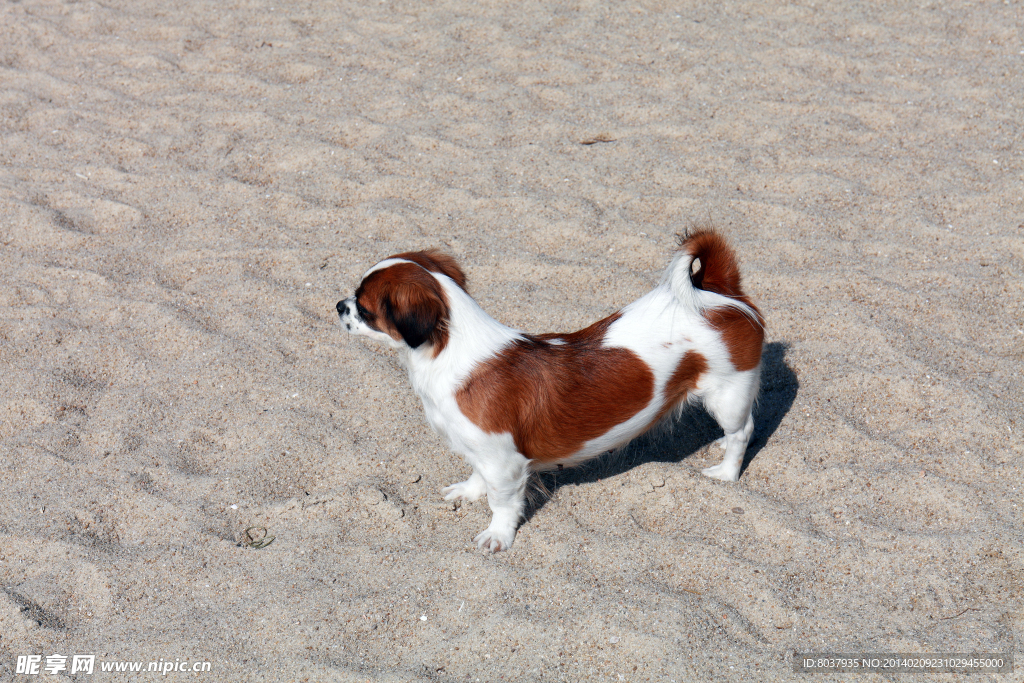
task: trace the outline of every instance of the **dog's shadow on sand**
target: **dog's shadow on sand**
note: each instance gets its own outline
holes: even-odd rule
[[[648,462],[679,462],[700,451],[723,435],[723,431],[711,416],[701,407],[689,407],[670,429],[656,430],[635,440],[623,448],[571,469],[542,473],[539,477],[539,494],[529,503],[525,515],[527,521],[562,486],[585,484],[616,476]],[[766,344],[762,358],[761,389],[754,411],[755,429],[745,455],[740,477],[770,439],[793,404],[800,386],[796,374],[784,361],[788,345],[779,341]],[[718,458],[722,452],[715,448],[714,456]],[[708,464],[717,464],[717,460]]]

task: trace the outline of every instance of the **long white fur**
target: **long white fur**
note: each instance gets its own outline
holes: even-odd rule
[[[725,481],[737,481],[745,450],[753,430],[752,409],[758,390],[760,367],[740,373],[734,368],[720,335],[701,314],[717,307],[734,307],[756,320],[754,312],[742,302],[711,292],[694,288],[690,279],[693,257],[682,252],[675,256],[658,286],[640,299],[626,306],[609,328],[603,345],[631,349],[648,365],[655,377],[654,395],[649,405],[625,422],[587,443],[560,464],[572,465],[623,445],[646,430],[665,405],[665,386],[686,352],[696,349],[709,365],[688,401],[701,400],[726,432],[722,442],[726,452],[721,464],[702,470],[705,475]],[[473,469],[468,480],[444,488],[445,500],[477,500],[486,494],[493,515],[490,525],[474,539],[480,548],[495,551],[511,547],[524,509],[526,483],[535,464],[518,452],[510,433],[491,434],[483,431],[461,412],[455,395],[475,368],[525,334],[493,320],[464,290],[446,275],[431,272],[444,289],[450,308],[447,347],[435,358],[432,347],[425,344],[415,349],[365,325],[357,314],[354,298],[347,299],[341,317],[350,332],[384,341],[398,350],[414,390],[422,400],[428,422]],[[366,275],[406,260],[388,258],[367,271]]]

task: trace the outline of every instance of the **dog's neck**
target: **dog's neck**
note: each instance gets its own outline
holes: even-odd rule
[[[446,277],[440,277],[450,307],[448,324],[448,341],[443,350],[435,357],[433,346],[424,345],[416,349],[401,349],[400,354],[403,365],[407,368],[414,390],[422,397],[452,395],[476,366],[482,361],[494,355],[513,341],[524,336],[521,332],[502,324],[487,314],[471,296]]]

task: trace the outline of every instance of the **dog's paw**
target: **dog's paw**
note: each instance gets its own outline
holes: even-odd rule
[[[725,462],[718,465],[703,469],[702,472],[705,476],[716,479],[729,482],[734,482],[738,480],[739,476],[739,467],[728,465]]]
[[[493,524],[484,531],[477,535],[474,539],[480,549],[494,553],[509,549],[512,545],[514,541],[516,531],[514,527],[510,529],[505,526],[495,527]]]
[[[478,500],[486,494],[486,486],[482,479],[472,477],[465,481],[445,487],[442,492],[446,501],[463,500],[472,502]]]

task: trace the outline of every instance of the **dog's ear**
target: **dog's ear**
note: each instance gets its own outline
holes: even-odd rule
[[[446,312],[440,301],[433,297],[422,297],[416,292],[397,291],[393,293],[394,298],[386,300],[385,307],[386,313],[391,323],[408,345],[414,349],[427,342],[434,343],[438,336],[438,329]]]
[[[445,347],[448,337],[448,327],[449,307],[443,290],[437,281],[429,273],[418,267],[412,266],[415,270],[408,270],[401,279],[394,282],[384,301],[384,313],[391,324],[405,342],[413,349],[428,343],[433,345],[435,357]]]

